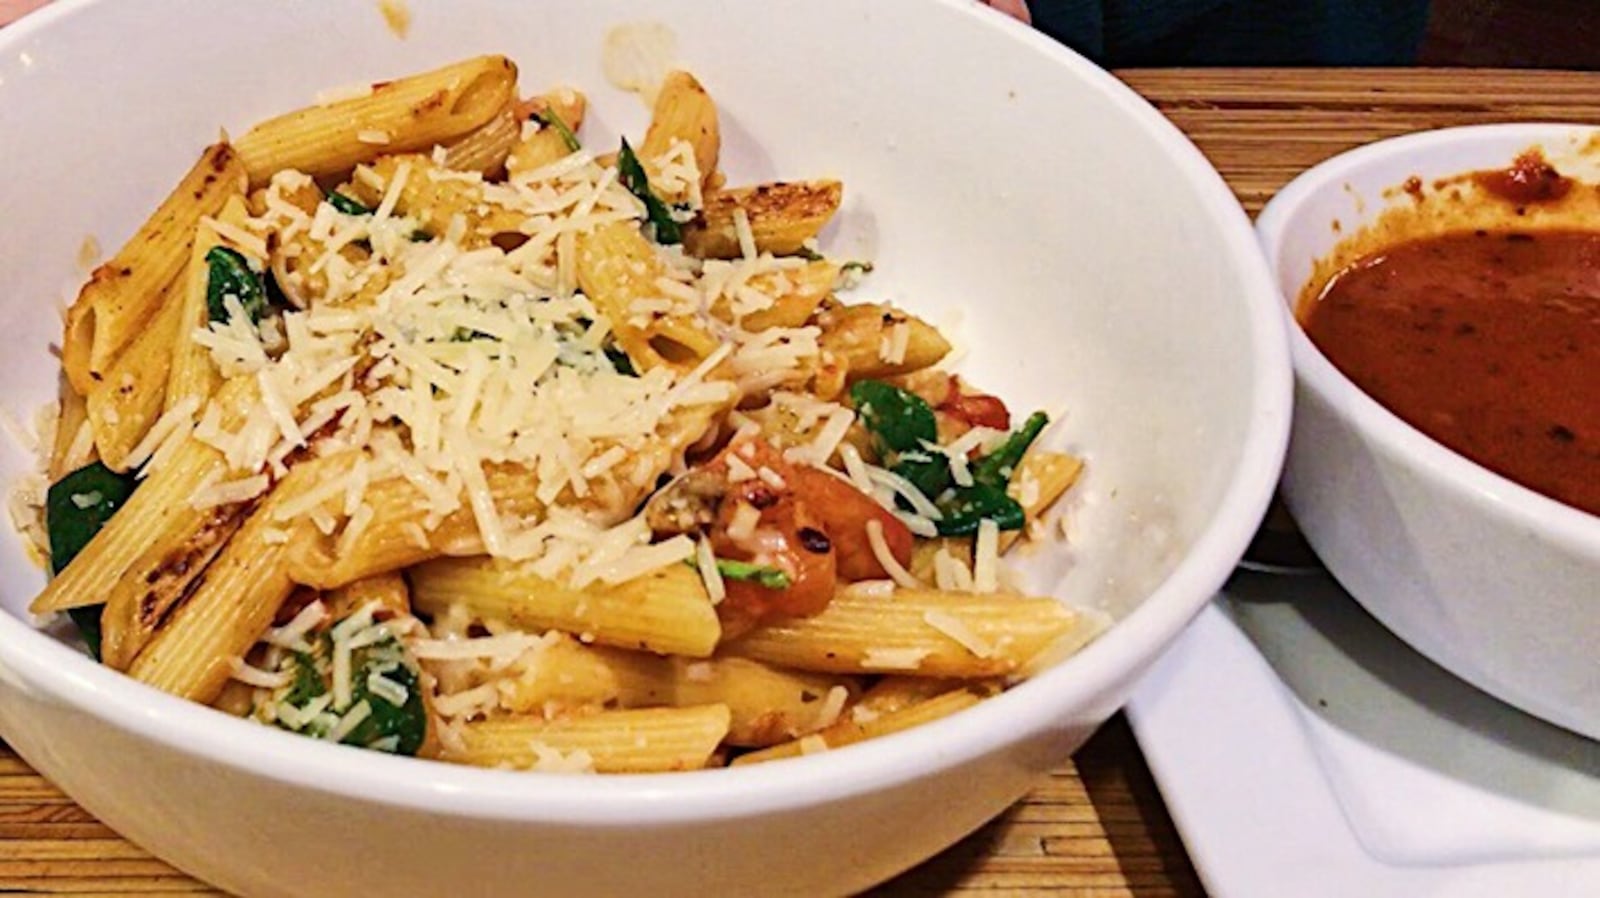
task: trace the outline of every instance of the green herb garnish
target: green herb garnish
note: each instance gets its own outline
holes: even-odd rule
[[[719,575],[725,579],[752,582],[770,590],[781,590],[789,588],[792,581],[787,573],[776,567],[758,565],[747,562],[720,558],[715,561]],[[698,560],[691,558],[686,562],[692,567],[699,571]]]
[[[375,211],[354,199],[337,191],[327,191],[325,195],[328,203],[338,211],[344,214],[355,216],[370,215]]]
[[[663,244],[677,244],[682,242],[682,230],[680,224],[672,217],[670,208],[651,190],[646,173],[627,141],[623,137],[617,161],[619,181],[645,205],[648,222],[653,226],[656,242]]]
[[[547,107],[543,113],[537,112],[530,113],[530,118],[555,129],[561,136],[569,151],[576,152],[581,149],[581,143],[572,130],[552,107]]]
[[[1009,481],[1016,467],[1021,461],[1027,450],[1049,422],[1048,416],[1043,412],[1035,412],[1027,420],[1022,427],[1012,432],[1003,444],[980,459],[971,469],[975,482],[1003,485]]]
[[[638,373],[628,355],[618,347],[613,344],[608,344],[603,350],[605,356],[610,362],[617,373],[626,376],[637,377]]]

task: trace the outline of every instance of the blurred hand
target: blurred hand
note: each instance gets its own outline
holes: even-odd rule
[[[1031,24],[1031,15],[1028,7],[1027,0],[983,0],[988,6],[1013,17],[1026,24]]]
[[[0,26],[4,26],[30,12],[47,4],[50,0],[0,0]]]

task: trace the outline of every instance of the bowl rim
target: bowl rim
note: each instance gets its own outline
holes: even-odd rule
[[[0,678],[43,702],[83,710],[96,720],[189,758],[245,772],[251,777],[376,805],[463,819],[603,826],[639,826],[757,815],[822,804],[909,783],[990,754],[1050,727],[1101,720],[1122,697],[1116,691],[1176,636],[1225,581],[1267,509],[1287,450],[1293,384],[1285,324],[1273,300],[1277,290],[1243,208],[1215,168],[1174,124],[1109,72],[1020,22],[967,0],[936,0],[977,27],[1002,30],[1023,50],[1046,54],[1070,76],[1119,107],[1185,176],[1245,287],[1240,293],[1252,361],[1245,428],[1234,469],[1221,490],[1216,512],[1175,568],[1135,609],[1077,655],[960,714],[836,752],[789,759],[782,763],[678,773],[579,777],[523,771],[513,773],[358,751],[251,724],[159,691],[102,666],[8,613],[0,613]],[[0,53],[21,48],[36,35],[107,0],[61,0],[0,32]]]
[[[1297,381],[1314,392],[1387,453],[1405,458],[1430,481],[1475,500],[1475,504],[1500,518],[1535,531],[1568,550],[1600,558],[1600,518],[1532,490],[1469,459],[1406,422],[1352,382],[1311,342],[1296,314],[1297,293],[1292,297],[1280,289],[1279,255],[1289,235],[1299,229],[1322,227],[1322,223],[1300,220],[1306,204],[1326,190],[1339,188],[1368,168],[1415,156],[1418,175],[1428,178],[1462,174],[1460,169],[1437,170],[1427,164],[1437,154],[1459,147],[1506,148],[1512,154],[1537,144],[1549,145],[1577,133],[1600,139],[1600,125],[1554,121],[1480,124],[1433,129],[1384,139],[1340,153],[1302,172],[1271,199],[1256,220],[1256,230],[1281,299]],[[1363,225],[1389,206],[1373,204],[1360,215]]]

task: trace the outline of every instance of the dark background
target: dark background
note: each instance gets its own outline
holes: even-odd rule
[[[1426,36],[1418,62],[1424,66],[1525,67],[1600,70],[1600,0],[1432,0]]]

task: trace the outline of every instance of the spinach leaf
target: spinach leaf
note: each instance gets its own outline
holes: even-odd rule
[[[351,693],[349,707],[328,709],[335,715],[343,714],[363,701],[367,702],[370,714],[341,739],[342,744],[367,747],[393,736],[393,746],[383,748],[400,754],[415,755],[426,735],[427,720],[417,671],[398,639],[391,635],[374,644],[353,650],[351,661]],[[328,631],[324,631],[316,638],[312,651],[294,651],[285,657],[283,669],[291,671],[290,683],[274,698],[279,706],[291,706],[300,712],[330,691],[332,644]],[[278,726],[318,738],[327,738],[329,725],[316,719],[290,726],[281,716],[275,716]],[[405,692],[405,699],[397,705],[389,695],[372,692],[371,685],[373,675],[381,676]]]
[[[355,199],[336,191],[327,191],[325,195],[328,203],[341,213],[354,216],[369,215],[374,211]]]
[[[1004,443],[978,461],[972,468],[974,480],[980,483],[1003,486],[1007,483],[1029,447],[1048,423],[1048,417],[1043,411],[1032,413],[1022,427],[1012,432]]]
[[[1011,433],[1004,443],[972,465],[973,485],[958,488],[935,502],[944,517],[936,523],[940,535],[965,535],[976,531],[978,522],[986,518],[993,519],[1002,531],[1018,529],[1024,524],[1025,514],[1019,503],[1007,494],[1007,486],[1014,471],[1029,447],[1048,423],[1048,416],[1042,412],[1034,412],[1022,427]]]
[[[935,455],[927,458],[920,455],[912,455],[909,457],[903,456],[890,468],[893,472],[905,478],[926,496],[931,499],[939,496],[950,487],[953,480],[948,461],[944,455]]]
[[[470,328],[459,326],[454,329],[450,338],[450,342],[462,343],[480,340],[498,340],[492,335]]]
[[[670,209],[650,188],[646,173],[627,141],[623,137],[617,161],[619,179],[624,186],[645,204],[648,222],[654,227],[654,235],[657,242],[663,244],[677,244],[682,242],[682,232],[680,224],[672,217]]]
[[[392,636],[374,645],[355,650],[352,660],[352,703],[367,701],[371,713],[342,740],[347,744],[369,747],[380,740],[393,736],[396,742],[393,752],[405,755],[415,755],[426,735],[427,721],[418,674],[405,657],[403,646]],[[407,698],[400,704],[392,704],[391,697],[372,692],[369,684],[374,673],[402,688]]]
[[[283,702],[301,709],[328,691],[321,672],[319,672],[315,654],[295,650],[292,654],[292,678]]]
[[[604,354],[611,363],[616,372],[626,376],[637,377],[638,373],[628,355],[618,347],[613,344],[608,344],[603,350]]]
[[[937,442],[937,425],[933,409],[922,399],[914,394],[880,381],[862,380],[852,385],[850,392],[852,403],[866,428],[875,438],[881,453],[885,455],[923,451],[923,442],[932,443]]]
[[[217,246],[208,251],[205,257],[208,268],[207,303],[210,321],[226,322],[228,318],[225,297],[232,295],[237,299],[253,323],[259,322],[267,310],[268,304],[266,287],[261,276],[251,269],[245,257],[233,249],[223,246]]]
[[[864,380],[851,386],[851,400],[864,425],[873,436],[886,465],[912,483],[939,508],[942,516],[935,524],[941,536],[960,536],[975,533],[980,521],[992,518],[1002,530],[1018,530],[1024,522],[1023,508],[1005,492],[1012,472],[1049,420],[1043,412],[1036,413],[995,450],[971,465],[972,485],[955,486],[945,456],[926,452],[926,445],[937,441],[937,420],[933,409],[922,398],[883,382]]]
[[[864,274],[869,274],[873,272],[874,268],[873,263],[864,261],[849,261],[840,266],[841,274],[854,270]]]
[[[554,109],[547,107],[543,113],[535,112],[530,114],[530,118],[555,129],[561,136],[569,151],[575,152],[581,149],[581,144],[575,134]]]
[[[46,500],[46,528],[50,543],[52,572],[59,573],[73,560],[131,495],[138,482],[133,474],[117,474],[98,461],[65,475],[48,489]],[[79,628],[92,656],[99,658],[101,605],[70,609],[69,616]]]
[[[943,517],[935,523],[941,536],[963,536],[975,533],[983,519],[993,519],[1001,530],[1017,530],[1024,525],[1024,512],[1020,505],[1006,493],[1004,484],[975,483],[971,486],[960,487],[943,497],[936,503]]]

